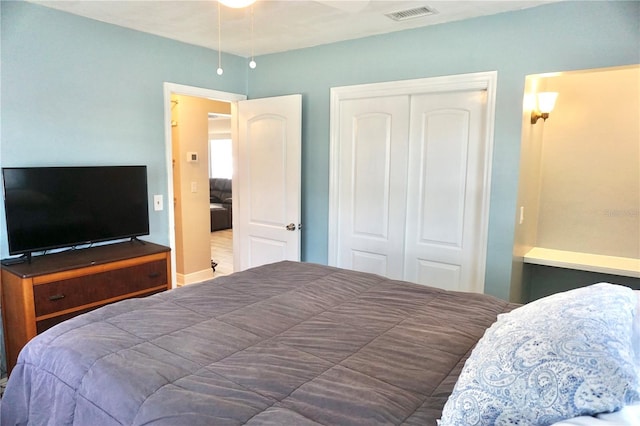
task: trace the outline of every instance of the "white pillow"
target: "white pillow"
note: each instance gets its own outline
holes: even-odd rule
[[[620,411],[612,413],[607,413],[599,414],[594,417],[590,416],[581,416],[559,422],[552,425],[555,426],[636,426],[640,425],[640,405],[636,404],[624,406]]]
[[[543,298],[523,306],[507,314],[500,315],[497,321],[487,330],[467,361],[456,385],[444,408],[440,426],[512,424],[527,425],[547,425],[573,417],[615,411],[628,404],[640,400],[638,372],[634,360],[635,355],[632,340],[633,323],[638,299],[630,288],[611,284],[601,283]]]
[[[632,341],[634,349],[635,355],[635,363],[640,369],[640,291],[635,290],[634,292],[637,298],[636,313],[633,324],[633,336]]]

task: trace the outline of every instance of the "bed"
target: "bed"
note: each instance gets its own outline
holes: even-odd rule
[[[430,425],[471,424],[469,400],[479,404],[487,397],[474,385],[472,360],[494,345],[491,332],[503,340],[513,332],[512,315],[523,308],[488,295],[452,292],[388,279],[379,276],[308,263],[279,262],[136,300],[127,300],[75,317],[37,336],[23,349],[9,379],[0,410],[0,424],[77,425]],[[632,366],[612,365],[623,373],[620,395],[616,395],[612,412],[638,401],[632,333],[619,332],[619,327],[633,328],[637,296],[608,289],[606,294],[616,295],[610,303],[624,319],[605,324],[608,329],[624,335],[619,341],[608,339],[603,346],[613,346],[614,355]],[[510,351],[503,349],[489,355],[503,357]],[[505,400],[503,382],[497,396]],[[590,297],[603,298],[601,288]],[[577,298],[583,302],[589,298],[583,294]]]

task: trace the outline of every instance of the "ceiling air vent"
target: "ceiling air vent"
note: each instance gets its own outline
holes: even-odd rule
[[[403,21],[432,15],[438,12],[426,6],[422,6],[420,7],[393,12],[391,12],[384,15],[395,21]]]

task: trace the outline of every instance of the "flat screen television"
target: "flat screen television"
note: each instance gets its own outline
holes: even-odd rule
[[[4,197],[9,251],[10,255],[25,254],[30,258],[32,253],[53,249],[126,238],[132,238],[149,234],[147,175],[146,166],[94,166],[90,167],[15,167],[3,168]]]

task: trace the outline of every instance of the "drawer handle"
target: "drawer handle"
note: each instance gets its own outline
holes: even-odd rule
[[[148,275],[149,278],[156,278],[160,276],[160,273],[158,272],[153,272]]]
[[[63,294],[57,294],[49,297],[50,302],[51,301],[54,301],[59,300],[65,298],[65,295]]]

